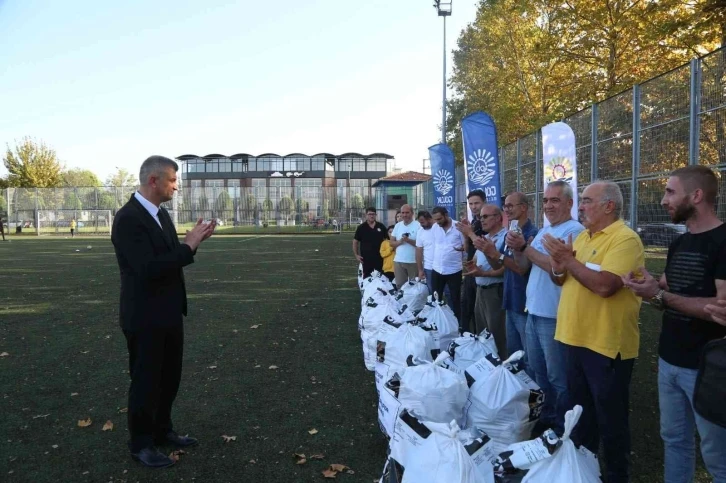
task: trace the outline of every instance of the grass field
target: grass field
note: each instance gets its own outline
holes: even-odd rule
[[[0,351],[10,354],[0,358],[0,434],[0,481],[17,482],[97,481],[298,482],[323,480],[321,472],[333,463],[348,465],[355,473],[338,475],[338,481],[372,482],[383,466],[387,445],[377,426],[374,379],[363,366],[356,323],[360,308],[355,279],[356,265],[350,253],[350,235],[345,235],[220,237],[205,242],[192,265],[185,269],[191,309],[186,324],[184,375],[174,414],[177,429],[200,439],[200,445],[188,451],[174,468],[159,470],[144,469],[128,457],[125,413],[128,380],[126,343],[117,323],[119,279],[112,245],[106,237],[68,239],[24,237],[0,244]],[[660,315],[646,306],[642,315],[642,345],[632,384],[633,482],[662,482],[662,447],[658,432],[658,409],[656,379],[656,346]],[[325,454],[324,459],[296,466],[292,453]],[[78,428],[77,421],[92,418],[90,427]],[[101,431],[107,419],[114,423],[113,431]],[[221,435],[236,436],[236,441],[225,443]],[[656,272],[664,261],[654,260]]]

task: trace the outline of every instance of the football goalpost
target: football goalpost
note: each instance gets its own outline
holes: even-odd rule
[[[113,218],[111,210],[68,210],[61,209],[57,210],[37,210],[34,222],[34,226],[24,226],[23,228],[27,230],[35,230],[36,234],[41,235],[65,235],[69,237],[72,220],[76,221],[75,234],[90,235],[110,235]]]

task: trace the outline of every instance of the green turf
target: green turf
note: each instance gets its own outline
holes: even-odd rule
[[[126,344],[117,322],[119,278],[112,246],[107,238],[76,238],[16,237],[0,246],[0,349],[11,355],[0,358],[1,411],[0,428],[0,481],[18,482],[95,481],[203,481],[298,482],[322,480],[321,471],[332,463],[346,464],[356,473],[339,475],[338,481],[372,482],[384,464],[386,444],[377,426],[374,378],[364,369],[356,324],[360,306],[355,281],[356,264],[351,255],[350,236],[277,236],[217,237],[205,242],[186,274],[191,310],[187,319],[184,375],[174,414],[177,428],[200,439],[200,445],[188,451],[174,468],[148,471],[128,458],[125,415],[118,412],[125,407],[128,382]],[[632,385],[633,482],[662,482],[662,445],[659,437],[655,354],[660,314],[644,307],[642,322],[642,346]],[[292,453],[324,454],[326,459],[297,466],[292,457]],[[77,421],[90,417],[94,422],[89,428],[77,428]],[[106,419],[114,422],[113,432],[100,430]],[[237,436],[236,442],[223,443],[222,435]]]

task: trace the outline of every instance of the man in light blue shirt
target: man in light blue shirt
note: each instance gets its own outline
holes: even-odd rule
[[[526,345],[528,352],[528,362],[536,383],[541,387],[545,395],[545,402],[540,419],[544,427],[552,427],[561,435],[564,422],[556,419],[558,405],[566,404],[565,398],[567,383],[564,356],[561,343],[554,339],[558,306],[562,289],[552,281],[550,257],[542,243],[542,239],[546,233],[558,239],[567,240],[570,234],[573,239],[585,228],[570,216],[573,203],[573,194],[571,186],[566,181],[555,181],[547,185],[543,198],[543,208],[550,225],[542,228],[534,239],[526,240],[522,235],[511,232],[506,237],[507,245],[512,248],[517,264],[524,268],[532,267],[526,289],[526,307],[528,314],[526,333]]]
[[[506,230],[502,224],[502,212],[496,205],[486,204],[481,208],[480,217],[482,229],[487,233],[485,240],[478,240],[475,234],[470,233],[470,237],[477,248],[474,260],[467,262],[467,275],[472,275],[476,277],[477,290],[475,308],[475,321],[477,334],[480,334],[486,327],[494,337],[500,357],[503,359],[507,357],[506,340],[506,319],[502,304],[503,296],[504,267],[493,269],[481,249],[482,245],[487,243],[494,244],[502,254],[504,250]]]
[[[395,282],[397,287],[402,287],[408,280],[416,278],[418,274],[415,251],[417,233],[420,228],[419,222],[413,219],[413,212],[412,207],[406,204],[401,207],[401,213],[402,220],[396,224],[392,233],[390,244],[396,251],[394,259],[394,268]]]

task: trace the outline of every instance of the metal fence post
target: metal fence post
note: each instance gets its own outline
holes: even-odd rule
[[[517,161],[516,159],[517,172],[516,189],[518,192],[522,190],[520,189],[521,177],[521,140],[519,137],[516,141],[516,151]]]
[[[542,155],[541,144],[542,140],[541,129],[537,129],[535,133],[536,142],[535,155],[535,198],[534,202],[535,204],[534,208],[535,214],[535,225],[540,227],[540,210],[541,206],[540,197],[540,187],[542,183],[539,167]]]
[[[597,179],[598,179],[598,130],[599,114],[598,103],[593,103],[591,110],[591,174],[590,181],[591,183]]]
[[[689,124],[689,165],[695,165],[699,164],[700,119],[699,115],[700,109],[700,85],[701,63],[700,59],[692,59],[690,63],[690,101]]]
[[[638,181],[640,158],[640,85],[636,84],[633,88],[633,106],[632,129],[632,163],[631,186],[630,209],[630,226],[634,231],[637,226],[637,211],[638,205],[637,201],[638,191]]]

